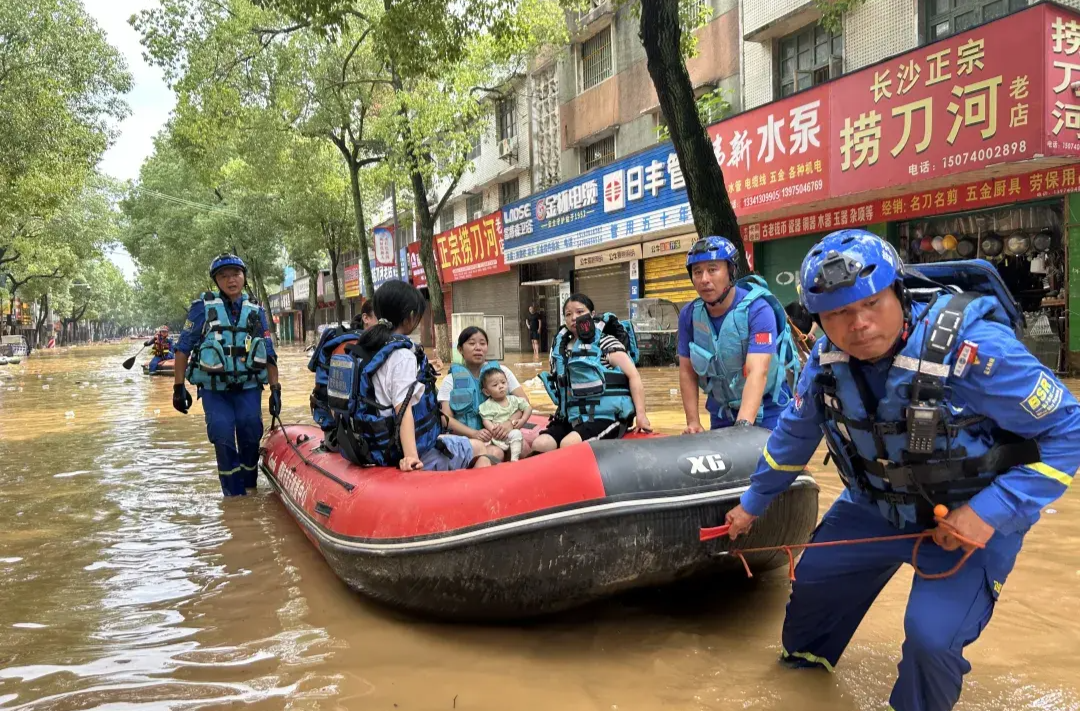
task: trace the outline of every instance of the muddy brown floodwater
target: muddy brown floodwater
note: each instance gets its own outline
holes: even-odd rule
[[[636,593],[560,616],[521,625],[486,627],[423,622],[370,603],[342,585],[262,481],[258,495],[223,502],[199,405],[186,417],[171,409],[171,380],[122,370],[120,364],[137,346],[103,346],[33,356],[20,365],[0,368],[0,709],[168,709],[241,707],[264,709],[517,710],[785,709],[842,711],[884,709],[898,661],[910,567],[902,570],[879,597],[834,674],[783,669],[775,663],[788,586],[784,570],[745,581]],[[972,666],[958,710],[1080,710],[1080,500],[1073,489],[1035,527],[1002,594],[993,621],[968,654]],[[675,369],[645,369],[652,422],[662,431],[677,433],[683,422]],[[306,420],[311,377],[298,348],[282,354],[285,422]],[[818,457],[812,466],[822,486],[822,512],[841,489],[838,478]],[[537,367],[517,364],[517,372],[531,378]]]

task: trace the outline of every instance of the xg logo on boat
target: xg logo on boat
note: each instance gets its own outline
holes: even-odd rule
[[[731,462],[723,454],[712,452],[695,454],[687,454],[679,457],[679,467],[682,473],[701,479],[712,479],[723,475],[731,469]]]

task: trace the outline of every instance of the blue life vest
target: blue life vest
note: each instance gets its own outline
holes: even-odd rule
[[[203,339],[193,351],[187,370],[187,378],[193,385],[215,391],[255,388],[267,383],[267,349],[262,326],[261,309],[256,301],[242,297],[242,307],[235,324],[231,321],[229,309],[219,293],[207,292],[203,296],[205,318],[202,330]]]
[[[345,345],[343,351],[330,357],[327,391],[328,406],[335,419],[338,451],[349,461],[365,466],[396,467],[403,455],[400,439],[400,425],[404,408],[397,414],[383,415],[380,411],[393,409],[392,403],[377,403],[373,377],[395,350],[406,348],[414,353],[417,366],[417,378],[413,387],[424,386],[424,392],[419,402],[412,406],[417,451],[420,456],[437,445],[442,428],[435,386],[435,371],[430,365],[421,347],[404,336],[396,335],[376,353],[368,354],[356,343]],[[405,402],[410,402],[413,394],[410,389]]]
[[[575,338],[567,348],[569,332],[564,326],[556,335],[552,347],[552,372],[541,373],[540,377],[548,393],[558,410],[557,416],[575,425],[582,422],[598,420],[613,420],[629,425],[635,413],[627,376],[618,368],[604,366],[599,342],[603,335],[613,335],[622,329],[626,337],[620,339],[626,347],[632,361],[636,363],[638,358],[636,335],[630,321],[619,321],[613,313],[606,313],[596,321],[596,340],[592,343],[584,343]]]
[[[331,326],[324,331],[307,365],[308,370],[315,374],[315,384],[309,400],[314,421],[327,433],[336,429],[336,423],[327,401],[327,385],[329,377],[329,366],[331,357],[341,345],[357,341],[360,332],[348,330],[341,331]]]
[[[849,356],[835,348],[824,338],[818,355],[821,371],[815,378],[815,390],[827,422],[823,426],[826,443],[846,486],[864,494],[877,503],[883,516],[899,528],[909,523],[933,524],[933,505],[964,503],[1011,467],[1039,461],[1038,444],[996,427],[993,421],[972,411],[965,403],[950,402],[949,377],[963,377],[968,366],[962,345],[964,329],[980,319],[989,319],[1015,327],[1014,311],[999,302],[997,285],[984,293],[939,291],[928,304],[913,304],[912,329],[902,348],[892,358],[883,396],[876,404],[859,366],[850,367]],[[909,427],[926,437],[908,438]]]
[[[482,419],[479,413],[479,407],[484,399],[481,384],[485,372],[491,369],[501,369],[498,361],[488,361],[480,368],[480,378],[474,377],[467,367],[456,363],[451,365],[448,376],[452,378],[453,386],[449,402],[451,410],[455,419],[466,426],[476,430],[483,428]]]
[[[760,276],[751,275],[738,281],[736,285],[749,291],[725,317],[719,332],[715,334],[704,302],[698,298],[693,305],[693,338],[689,346],[691,363],[698,376],[699,387],[712,398],[719,410],[714,414],[734,420],[741,406],[743,389],[746,383],[744,370],[749,342],[749,308],[757,299],[765,299],[774,312],[777,325],[777,351],[771,359],[763,397],[781,406],[789,401],[791,388],[798,379],[801,364],[784,309],[778,300],[766,287],[766,283]],[[763,404],[758,411],[756,419],[760,422],[764,413]],[[784,390],[785,383],[789,384],[789,391]]]

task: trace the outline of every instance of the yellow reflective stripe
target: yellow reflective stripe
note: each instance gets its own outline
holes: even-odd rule
[[[763,451],[763,455],[766,461],[771,468],[778,471],[793,472],[800,472],[804,469],[805,465],[784,465],[778,464],[769,452],[766,445]]]
[[[241,467],[238,467],[233,469],[225,471],[218,469],[219,476],[230,476],[240,471]]]
[[[785,657],[794,657],[803,659],[813,663],[818,663],[823,665],[831,674],[835,671],[832,665],[828,660],[806,652],[800,652],[790,653],[785,649],[781,648]]]
[[[1038,473],[1055,480],[1067,487],[1071,485],[1073,478],[1061,471],[1049,466],[1042,462],[1036,462],[1036,463],[1025,465],[1029,468]]]

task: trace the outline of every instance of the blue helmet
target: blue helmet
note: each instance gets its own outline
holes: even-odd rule
[[[695,241],[687,256],[686,265],[688,273],[692,275],[692,264],[711,261],[726,261],[729,266],[729,274],[732,284],[737,278],[737,250],[733,243],[724,237],[716,236],[709,236]]]
[[[804,259],[800,270],[799,283],[802,304],[812,315],[839,309],[873,295],[893,285],[904,277],[904,265],[897,252],[888,242],[871,232],[861,229],[845,229],[829,234],[813,247]]]
[[[241,258],[231,253],[222,253],[213,259],[210,266],[210,276],[213,281],[218,271],[224,268],[231,267],[240,269],[246,277],[247,271],[246,265]]]

